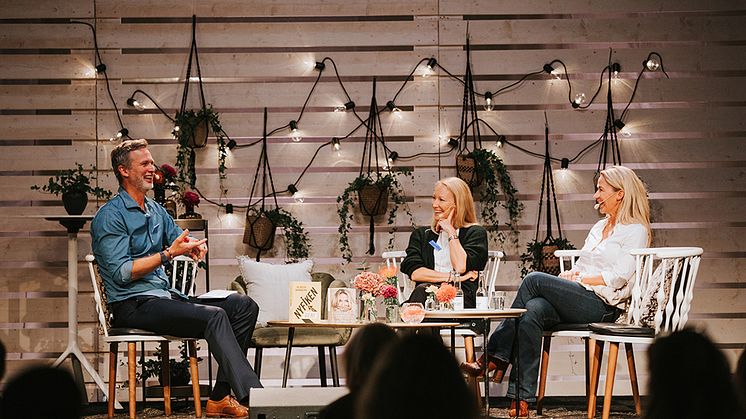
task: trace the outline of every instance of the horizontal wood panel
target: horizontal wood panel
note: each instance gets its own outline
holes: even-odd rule
[[[636,0],[624,0],[611,3],[594,3],[589,9],[589,4],[582,0],[570,0],[559,3],[547,2],[536,0],[523,1],[518,3],[508,0],[502,0],[487,2],[464,3],[457,0],[444,0],[439,2],[439,12],[444,15],[461,14],[479,15],[494,14],[521,14],[568,13],[575,14],[596,13],[602,14],[644,12],[657,12],[664,13],[672,11],[690,11],[695,10],[700,13],[709,10],[732,10],[735,6],[732,1],[720,0],[709,2],[705,5],[701,1],[693,0],[678,1],[674,0],[663,0],[653,3]]]

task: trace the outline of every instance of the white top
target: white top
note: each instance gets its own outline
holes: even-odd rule
[[[583,276],[588,275],[601,275],[606,285],[591,286],[586,284],[581,284],[587,289],[592,291],[608,304],[621,308],[630,296],[632,281],[635,271],[635,257],[630,254],[631,249],[647,247],[648,241],[648,234],[646,228],[641,224],[616,224],[608,237],[602,241],[603,230],[608,221],[604,218],[596,223],[589,232],[574,268]]]
[[[438,272],[443,272],[450,273],[453,269],[450,258],[450,251],[448,235],[445,231],[440,231],[437,243],[440,246],[441,250],[433,249],[434,253],[434,270]],[[454,234],[458,237],[458,228]]]

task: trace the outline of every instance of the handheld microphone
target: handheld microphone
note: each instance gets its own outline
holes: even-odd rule
[[[600,202],[595,204],[594,207],[595,210],[599,210],[601,205],[607,201],[607,200],[611,198],[611,196],[608,197]]]

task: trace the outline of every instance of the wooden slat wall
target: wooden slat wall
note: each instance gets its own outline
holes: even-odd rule
[[[145,90],[173,115],[180,103],[190,38],[190,15],[199,16],[198,42],[207,98],[220,113],[224,129],[242,145],[261,136],[262,108],[268,106],[270,129],[296,118],[316,75],[312,63],[327,56],[334,59],[347,89],[365,117],[370,99],[372,76],[378,76],[378,104],[390,100],[419,60],[433,56],[452,73],[463,74],[465,62],[464,42],[467,25],[471,34],[473,68],[478,91],[495,90],[559,57],[567,64],[574,88],[590,97],[610,51],[623,70],[613,92],[618,113],[629,98],[641,62],[652,50],[661,54],[670,80],[660,72],[645,74],[625,122],[632,135],[620,138],[623,162],[637,171],[649,185],[654,213],[655,245],[695,245],[705,248],[691,322],[707,330],[734,361],[746,342],[746,234],[746,155],[744,144],[746,137],[746,2],[713,0],[588,2],[419,0],[415,1],[191,1],[39,0],[31,8],[26,1],[4,0],[0,12],[0,249],[0,337],[8,348],[10,372],[37,360],[53,359],[65,348],[66,244],[64,231],[57,224],[12,217],[30,214],[60,214],[63,210],[57,199],[28,189],[44,182],[53,171],[70,167],[76,162],[98,165],[102,186],[116,187],[107,163],[111,137],[119,128],[103,79],[93,73],[93,41],[88,27],[66,23],[72,18],[95,24],[114,99],[121,109],[134,89]],[[567,82],[539,76],[495,98],[496,111],[480,115],[513,142],[532,151],[543,152],[544,111],[549,120],[553,156],[570,158],[600,135],[605,115],[604,96],[589,110],[577,111],[567,104]],[[279,202],[301,219],[311,234],[316,267],[349,281],[361,262],[380,263],[379,257],[365,257],[367,225],[359,218],[349,239],[357,256],[351,266],[340,268],[335,198],[358,173],[362,131],[345,141],[339,156],[324,148],[297,188],[308,198],[302,205],[283,195]],[[455,135],[459,122],[463,87],[441,73],[425,78],[420,67],[396,102],[405,109],[400,118],[382,115],[389,146],[403,155],[439,150],[438,135]],[[294,182],[319,144],[349,131],[357,122],[353,115],[331,111],[346,100],[329,65],[299,125],[305,140],[294,144],[284,131],[269,139],[269,153],[278,190]],[[507,261],[500,274],[500,287],[512,291],[520,281],[518,256],[534,232],[542,161],[512,148],[493,148],[506,162],[526,208],[521,224],[520,248],[506,247]],[[565,171],[555,171],[561,216],[566,235],[578,246],[597,216],[591,201],[598,148]],[[238,273],[235,255],[251,253],[241,242],[243,212],[231,215],[206,203],[197,208],[210,222],[212,287],[224,286]],[[454,174],[453,157],[425,157],[403,163],[413,169],[414,181],[403,182],[417,223],[426,224],[430,218],[429,195],[435,179]],[[175,154],[170,122],[155,112],[122,111],[122,119],[133,137],[149,138],[157,162],[174,164]],[[550,394],[582,394],[582,347],[573,340],[553,345]],[[227,203],[246,204],[259,148],[238,149],[228,157]],[[98,341],[87,275],[81,268],[80,331],[81,345],[92,361],[103,365],[105,349]],[[198,157],[199,188],[211,199],[220,199],[213,141]],[[400,216],[395,248],[404,248],[408,238],[407,220]],[[380,252],[386,244],[388,226],[379,226],[375,241]],[[81,233],[79,259],[90,250],[88,231]],[[284,252],[281,245],[264,259],[281,263]]]

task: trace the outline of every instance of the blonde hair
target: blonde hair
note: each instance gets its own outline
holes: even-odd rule
[[[472,194],[468,184],[458,177],[448,177],[437,181],[436,186],[440,184],[446,187],[455,197],[455,211],[453,217],[453,227],[456,228],[466,227],[477,224],[476,212]],[[435,231],[437,222],[433,216],[431,226]]]
[[[643,225],[646,229],[648,233],[648,245],[650,245],[652,238],[652,233],[650,223],[650,212],[647,191],[646,187],[636,174],[629,168],[622,166],[613,166],[601,171],[600,174],[610,186],[616,190],[623,190],[624,194],[617,213],[617,222],[623,224],[631,224],[638,223]]]

